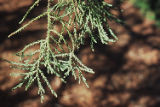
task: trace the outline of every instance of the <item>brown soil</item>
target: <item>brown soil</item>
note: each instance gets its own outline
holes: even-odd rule
[[[123,12],[115,12],[127,23],[124,25],[118,25],[113,23],[112,27],[118,36],[119,38],[118,42],[106,46],[99,44],[95,47],[95,52],[91,51],[88,44],[81,48],[78,54],[79,58],[88,66],[94,69],[95,73],[94,75],[86,74],[87,80],[89,84],[90,88],[86,88],[84,84],[79,84],[71,78],[69,79],[67,84],[63,84],[58,78],[54,77],[51,80],[51,84],[58,94],[59,98],[54,98],[50,93],[46,93],[44,104],[40,103],[39,95],[37,95],[37,87],[32,87],[27,93],[21,88],[11,92],[11,88],[18,82],[18,78],[12,77],[9,74],[12,72],[17,71],[9,68],[9,64],[1,60],[0,61],[0,107],[160,107],[160,44],[160,30],[154,26],[154,22],[149,21],[141,16],[140,12],[129,3],[125,2],[119,5],[119,8],[123,9]],[[37,39],[44,37],[45,26],[45,19],[40,20],[28,28],[23,32],[9,39],[7,37],[8,34],[12,32],[19,27],[18,22],[25,12],[29,5],[33,4],[33,0],[0,0],[0,37],[1,35],[0,44],[0,59],[17,60],[17,58],[13,54],[22,48],[26,44]],[[39,14],[45,4],[43,0],[39,7],[36,8],[28,18],[27,20],[36,15]]]

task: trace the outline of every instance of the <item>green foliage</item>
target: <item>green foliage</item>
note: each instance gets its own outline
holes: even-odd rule
[[[108,20],[112,20],[117,22],[121,21],[109,12],[112,8],[113,10],[113,6],[102,0],[99,1],[95,0],[60,0],[55,4],[52,0],[48,0],[48,4],[46,12],[45,12],[34,18],[26,24],[8,36],[10,37],[16,34],[24,29],[28,26],[33,22],[45,16],[47,17],[47,27],[46,38],[41,40],[36,41],[27,45],[20,51],[16,55],[20,58],[20,62],[15,62],[9,61],[7,62],[11,63],[14,68],[28,71],[24,73],[14,73],[15,76],[19,75],[23,77],[18,85],[13,88],[14,89],[21,87],[25,84],[25,90],[28,90],[31,85],[36,82],[39,88],[38,93],[41,97],[41,100],[43,100],[45,92],[44,86],[43,82],[47,85],[53,95],[57,97],[56,92],[52,88],[49,82],[47,75],[53,75],[58,76],[65,83],[65,78],[72,74],[76,81],[77,78],[80,84],[81,80],[85,83],[87,87],[89,87],[83,74],[84,72],[90,73],[94,73],[92,69],[84,65],[78,58],[75,54],[75,50],[78,50],[80,46],[84,44],[86,37],[89,37],[92,50],[94,49],[94,44],[101,42],[102,44],[106,44],[109,42],[114,42],[118,39],[109,26]],[[30,12],[41,0],[36,0],[34,4],[30,7],[24,16],[20,23],[22,23]],[[57,22],[63,27],[60,31],[55,30],[53,25]],[[32,47],[37,46],[35,45],[39,46],[39,49],[29,52],[28,50]],[[69,30],[69,27],[73,27],[73,31]],[[64,36],[64,32],[67,32],[67,36]],[[68,17],[68,20],[63,18]],[[67,48],[63,49],[65,45]],[[69,40],[66,40],[68,36]]]
[[[136,7],[140,8],[141,12],[148,18],[152,20],[155,20],[157,26],[158,25],[160,28],[160,0],[153,0],[155,1],[151,0],[131,0],[135,5]]]

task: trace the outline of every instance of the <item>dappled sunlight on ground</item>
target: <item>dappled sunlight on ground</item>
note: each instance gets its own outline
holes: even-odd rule
[[[95,47],[95,52],[92,52],[88,44],[81,47],[77,55],[83,63],[90,67],[94,69],[95,74],[85,74],[90,88],[86,88],[82,82],[80,85],[72,78],[68,78],[68,83],[66,84],[62,83],[59,78],[55,77],[50,77],[50,81],[52,85],[53,89],[55,89],[59,97],[55,98],[48,90],[45,97],[45,100],[43,104],[40,103],[40,98],[37,94],[37,89],[36,85],[31,87],[30,91],[25,92],[23,88],[16,90],[12,92],[11,89],[18,81],[19,77],[12,77],[8,74],[17,70],[9,68],[9,64],[1,59],[15,60],[14,61],[18,60],[13,54],[22,48],[26,44],[45,36],[45,18],[37,22],[27,29],[21,33],[12,38],[8,39],[7,35],[19,27],[18,22],[23,15],[26,9],[34,0],[24,0],[20,1],[16,0],[0,0],[0,23],[2,23],[0,26],[0,34],[1,38],[0,43],[0,104],[1,107],[159,107],[160,105],[160,36],[160,29],[156,28],[153,22],[143,18],[139,11],[134,7],[131,3],[125,2],[119,5],[119,9],[123,9],[123,12],[119,11],[116,13],[119,17],[125,21],[125,25],[118,25],[112,22],[111,21],[111,26],[115,32],[118,36],[119,40],[115,43],[105,46],[98,43]],[[43,1],[36,10],[41,10],[44,4],[43,5]],[[33,15],[38,14],[37,11],[33,11]],[[14,5],[18,2],[17,6]],[[25,72],[23,71],[17,71],[20,72]]]

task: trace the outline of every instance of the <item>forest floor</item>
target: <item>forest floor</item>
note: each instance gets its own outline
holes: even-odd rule
[[[119,5],[119,9],[123,9],[123,12],[114,12],[118,15],[125,21],[125,25],[121,25],[113,23],[111,27],[112,27],[115,32],[118,36],[119,40],[115,43],[106,46],[99,44],[95,47],[95,52],[91,51],[88,45],[83,46],[79,51],[78,56],[82,61],[86,65],[94,69],[95,74],[86,74],[87,80],[89,84],[90,88],[86,88],[82,82],[80,85],[72,78],[69,79],[67,84],[62,83],[59,78],[55,77],[51,78],[51,84],[58,94],[58,98],[54,98],[49,92],[46,94],[44,103],[40,103],[40,98],[37,94],[37,87],[33,86],[30,90],[26,92],[23,88],[12,91],[10,89],[18,83],[18,78],[12,77],[11,78],[10,73],[16,71],[16,70],[9,68],[10,64],[7,63],[1,60],[4,59],[12,60],[16,61],[18,57],[14,57],[14,53],[23,48],[24,45],[40,38],[43,38],[45,35],[45,19],[40,20],[22,32],[12,38],[7,39],[7,35],[14,31],[19,27],[18,22],[25,12],[28,7],[32,4],[33,0],[0,0],[0,107],[160,107],[160,39],[160,28],[158,29],[155,25],[154,27],[154,22],[150,21],[142,16],[138,9],[136,9],[130,2],[125,2]],[[27,20],[41,12],[42,8],[45,4],[43,0],[39,7],[36,8],[28,18]],[[44,36],[38,36],[43,34]]]

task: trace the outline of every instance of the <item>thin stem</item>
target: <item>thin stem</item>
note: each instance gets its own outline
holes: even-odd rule
[[[50,39],[50,30],[51,22],[50,9],[50,4],[51,0],[48,0],[47,11],[47,22],[48,20],[47,25],[47,37],[46,37],[48,49],[49,47],[50,49],[49,45],[50,41],[49,43]]]
[[[14,32],[12,33],[8,36],[9,38],[14,35],[21,31],[30,25],[30,24],[39,19],[47,14],[47,12],[44,12],[44,13],[34,18],[26,24]]]

